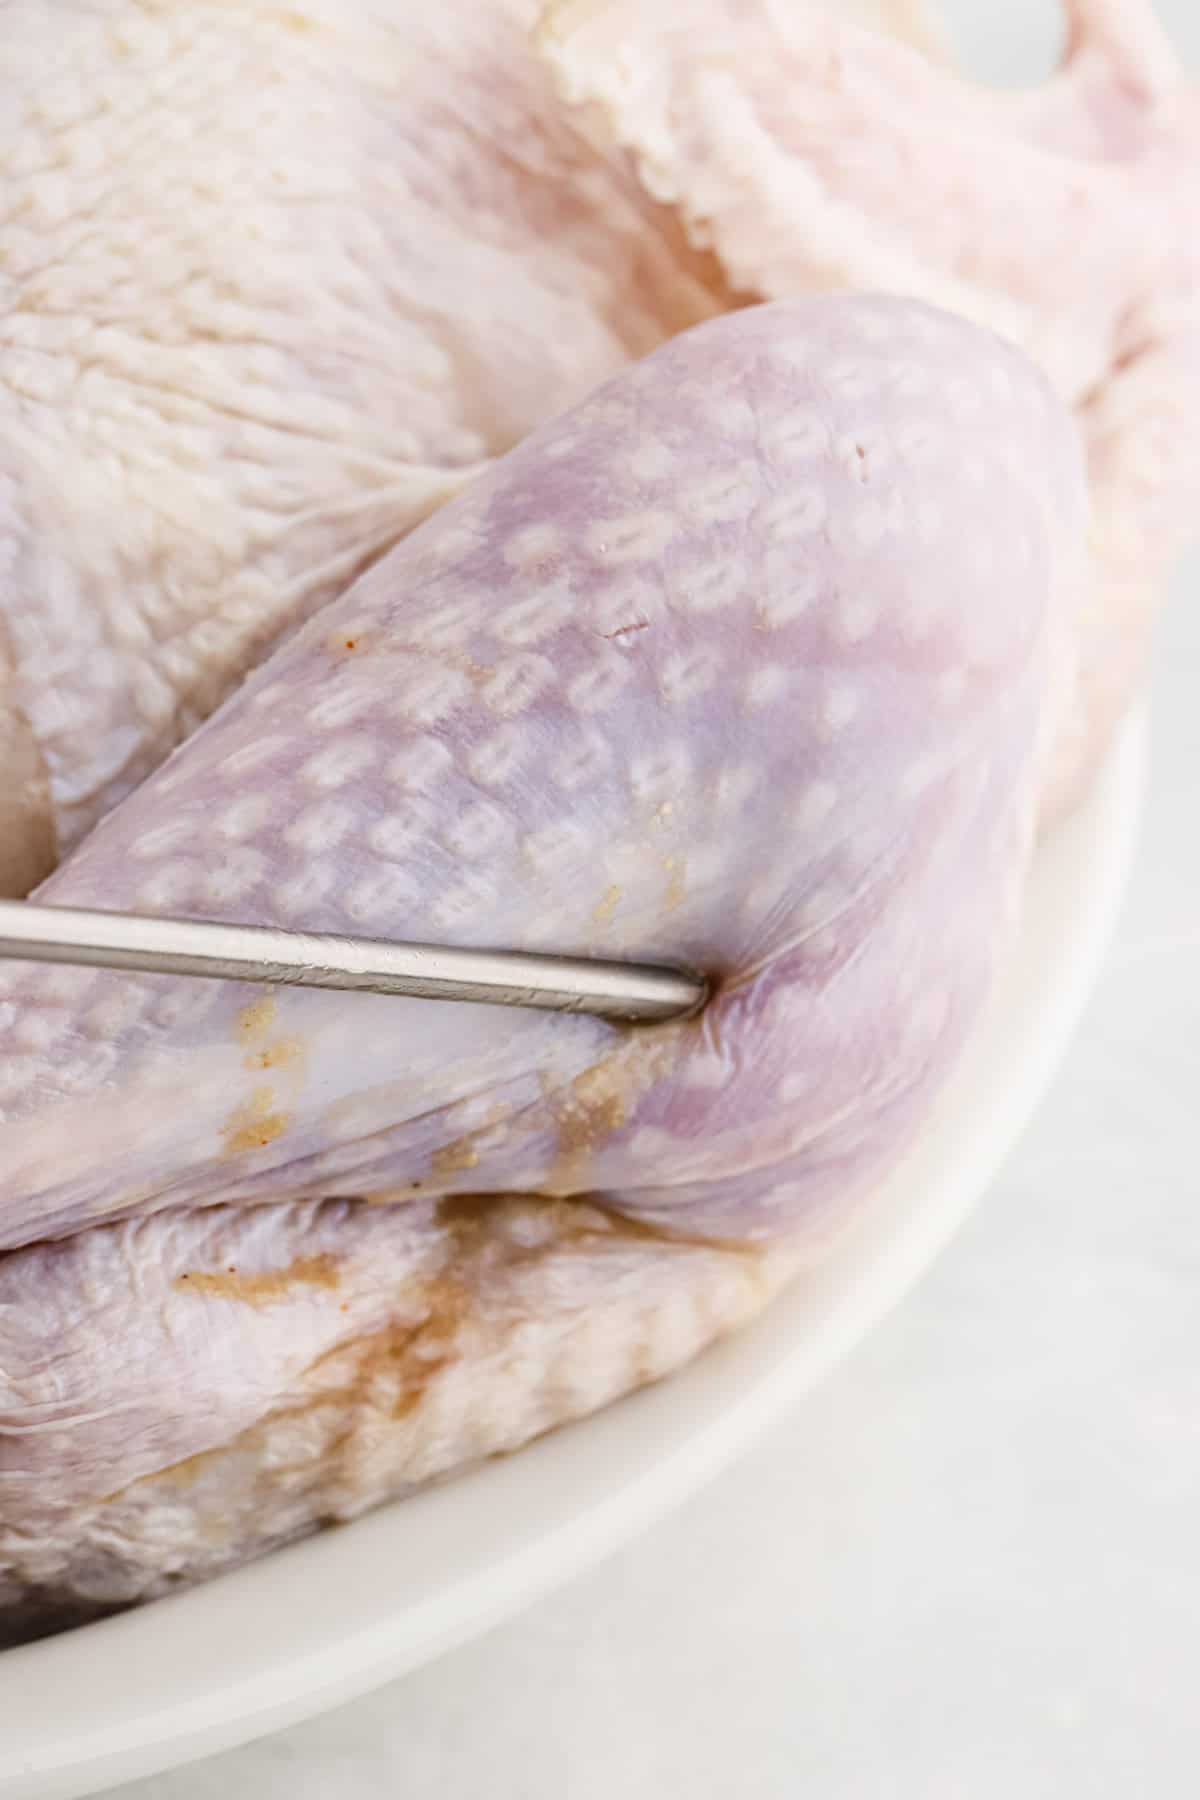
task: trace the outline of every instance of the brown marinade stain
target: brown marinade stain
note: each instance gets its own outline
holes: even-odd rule
[[[455,1281],[443,1277],[429,1282],[425,1295],[429,1309],[424,1318],[415,1324],[394,1323],[355,1342],[356,1363],[354,1384],[337,1392],[339,1400],[363,1404],[382,1397],[381,1389],[393,1388],[387,1410],[392,1420],[402,1419],[413,1411],[423,1397],[429,1381],[452,1362],[455,1343],[472,1301],[469,1292]],[[321,1400],[328,1401],[329,1393],[322,1393]]]
[[[583,1201],[481,1194],[448,1197],[435,1202],[433,1216],[448,1236],[448,1266],[422,1282],[415,1298],[421,1313],[333,1346],[310,1362],[302,1378],[310,1388],[301,1400],[269,1409],[233,1442],[252,1446],[263,1431],[291,1418],[313,1425],[320,1443],[314,1474],[351,1473],[356,1455],[381,1418],[401,1422],[412,1414],[433,1384],[469,1346],[461,1341],[462,1329],[477,1313],[488,1285],[491,1251],[498,1248],[503,1262],[513,1266],[573,1251],[619,1250],[623,1242],[651,1242],[664,1252],[688,1255],[717,1251],[738,1256],[765,1299],[771,1286],[758,1248],[743,1242],[729,1243],[674,1232]],[[541,1244],[528,1244],[492,1233],[496,1216],[516,1204],[526,1209],[532,1203],[552,1214],[557,1229]],[[175,1461],[134,1484],[161,1483],[170,1487],[190,1485],[212,1469],[219,1473],[230,1446],[221,1445]],[[266,1283],[314,1279],[325,1286],[325,1275],[318,1267],[334,1259],[317,1256],[256,1279]],[[306,1437],[302,1464],[272,1464],[273,1478],[308,1468],[312,1442]],[[227,1524],[222,1511],[215,1541],[225,1542]],[[188,1287],[199,1286],[196,1275],[178,1279]],[[199,1280],[223,1278],[219,1271],[202,1273]],[[659,1370],[647,1367],[645,1375],[653,1379]]]
[[[452,1362],[456,1340],[472,1298],[463,1286],[442,1277],[428,1282],[424,1294],[428,1309],[422,1317],[409,1323],[394,1321],[378,1330],[332,1348],[309,1364],[304,1376],[317,1383],[300,1403],[270,1409],[235,1441],[251,1442],[256,1434],[289,1419],[315,1420],[348,1411],[349,1421],[336,1431],[320,1452],[320,1467],[326,1475],[336,1464],[350,1465],[354,1454],[356,1435],[371,1418],[383,1412],[393,1421],[402,1421],[418,1407],[430,1382]],[[166,1466],[147,1479],[173,1486],[190,1484],[212,1467],[219,1469],[227,1447],[200,1451]],[[351,1360],[350,1368],[339,1367],[327,1386],[318,1385],[327,1365],[339,1365]]]
[[[262,1086],[254,1089],[247,1099],[234,1108],[225,1129],[224,1155],[233,1155],[267,1146],[281,1136],[290,1122],[288,1113],[279,1108],[271,1087]]]
[[[651,1086],[670,1072],[680,1040],[678,1023],[671,1022],[662,1027],[643,1027],[636,1036],[622,1037],[609,1054],[561,1088],[542,1087],[557,1140],[557,1152],[544,1185],[549,1194],[576,1193],[588,1187],[588,1163],[592,1154],[634,1117],[638,1103]]]
[[[236,1018],[236,1030],[239,1041],[246,1045],[250,1045],[267,1034],[274,1022],[277,1011],[277,1000],[273,994],[267,993],[240,1009]]]
[[[288,1297],[297,1285],[336,1290],[341,1279],[336,1257],[326,1253],[299,1259],[281,1269],[246,1273],[231,1265],[223,1269],[186,1271],[177,1276],[173,1284],[179,1291],[203,1294],[244,1302],[253,1306],[265,1306]]]
[[[373,1207],[392,1206],[419,1198],[425,1185],[420,1179],[392,1188],[367,1192],[357,1197],[363,1204]]]
[[[431,1169],[434,1179],[440,1179],[462,1170],[476,1167],[481,1159],[473,1144],[473,1134],[467,1134],[447,1144],[433,1153],[431,1159]]]
[[[291,1067],[300,1064],[307,1050],[304,1041],[300,1036],[269,1038],[277,1017],[277,1000],[273,994],[267,993],[239,1010],[235,1020],[235,1034],[245,1050],[244,1065],[248,1070],[263,1070]]]
[[[559,1101],[558,1116],[559,1149],[565,1154],[590,1150],[625,1123],[626,1095],[610,1082],[602,1066],[588,1069],[573,1079]]]
[[[279,1038],[259,1050],[248,1051],[244,1062],[247,1068],[265,1070],[293,1066],[301,1060],[305,1053],[305,1045],[301,1037]]]

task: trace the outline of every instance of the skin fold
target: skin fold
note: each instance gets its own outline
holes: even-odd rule
[[[144,1598],[524,1439],[674,1366],[761,1306],[788,1272],[820,1251],[923,1120],[984,998],[1017,916],[1085,564],[1086,484],[1071,418],[1024,355],[964,321],[911,301],[817,297],[741,310],[679,336],[527,440],[411,534],[290,640],[44,884],[44,900],[685,962],[714,976],[715,994],[700,1018],[634,1033],[588,1018],[13,966],[0,993],[0,1594],[22,1622]]]
[[[0,1262],[1,1345],[9,1375],[0,1396],[0,1643],[157,1596],[482,1460],[510,1450],[665,1374],[756,1315],[800,1262],[786,1245],[725,1247],[649,1233],[588,1205],[512,1196],[464,1203],[371,1207],[333,1202],[195,1212],[96,1229],[57,1245],[41,1245]],[[24,1331],[33,1307],[58,1340],[53,1360],[38,1355]],[[126,1346],[120,1379],[113,1380],[112,1343]]]

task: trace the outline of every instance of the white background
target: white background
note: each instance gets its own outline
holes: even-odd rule
[[[1118,940],[1065,1070],[993,1193],[913,1296],[740,1465],[635,1545],[506,1627],[368,1699],[239,1752],[120,1790],[125,1800],[675,1800],[1187,1800],[1200,1793],[1200,1187],[1195,1120],[1200,1068],[1200,558],[1183,576],[1162,635],[1155,682],[1152,784],[1142,848]],[[1047,67],[1057,36],[1051,0],[948,2],[970,62],[1010,81]],[[1200,0],[1160,0],[1160,11],[1200,65]]]

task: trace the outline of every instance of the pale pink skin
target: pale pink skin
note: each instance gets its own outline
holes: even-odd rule
[[[8,198],[0,218],[0,768],[0,891],[24,891],[205,717],[280,633],[340,591],[483,464],[637,356],[728,303],[721,279],[623,165],[584,144],[527,43],[537,0],[465,0],[449,8],[388,0],[300,0],[284,9],[241,3],[146,10],[135,0],[6,0],[0,55],[0,153]]]
[[[106,1604],[152,1592],[523,1438],[671,1366],[758,1307],[797,1259],[816,1256],[922,1120],[982,1002],[1016,916],[1057,695],[1057,641],[1078,600],[1087,501],[1076,431],[1023,356],[969,324],[914,303],[868,298],[802,300],[738,312],[679,337],[517,448],[303,629],[67,860],[40,898],[398,936],[682,960],[719,978],[701,1018],[630,1035],[596,1020],[311,992],[260,998],[242,987],[13,967],[1,985],[0,1276],[0,1595]],[[473,1262],[458,1255],[462,1224],[431,1200],[508,1191],[526,1196],[482,1212]],[[590,1232],[546,1195],[597,1203],[610,1217]],[[230,1268],[271,1281],[254,1296],[219,1289]],[[384,1209],[312,1207],[312,1196],[384,1199]],[[347,1412],[361,1424],[361,1458],[343,1457]],[[362,1423],[395,1413],[395,1382],[405,1394],[402,1431]],[[542,1247],[533,1261],[504,1251],[514,1231]],[[444,1269],[464,1302],[445,1324]],[[381,1400],[373,1344],[390,1331]],[[428,1353],[439,1369],[426,1388],[411,1367]],[[162,1470],[209,1451],[199,1473]]]
[[[1194,535],[1200,464],[1200,92],[1186,80],[1147,0],[1071,0],[1064,67],[1045,87],[1018,96],[991,91],[836,12],[759,0],[702,0],[685,8],[647,7],[639,0],[558,0],[547,9],[538,45],[601,154],[619,146],[637,166],[648,193],[678,213],[693,244],[714,253],[734,288],[768,298],[815,289],[874,288],[924,298],[998,330],[1033,355],[1077,413],[1089,452],[1094,568],[1078,630],[1078,691],[1042,806],[1049,819],[1078,795],[1137,683],[1159,592],[1180,547]]]

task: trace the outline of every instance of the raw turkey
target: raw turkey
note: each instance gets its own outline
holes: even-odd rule
[[[526,1438],[666,1371],[757,1310],[798,1262],[817,1257],[926,1114],[986,993],[1016,916],[1047,759],[1065,702],[1064,657],[1085,572],[1086,486],[1075,427],[1025,356],[972,325],[916,302],[817,297],[746,309],[684,333],[530,438],[426,522],[285,644],[164,767],[106,819],[41,891],[44,900],[682,962],[711,974],[715,994],[699,1018],[631,1033],[597,1020],[365,997],[15,967],[3,982],[0,1095],[0,1596],[22,1629],[150,1596]]]
[[[897,288],[998,327],[1039,359],[1085,426],[1094,499],[1094,576],[1079,631],[1079,701],[1066,719],[1047,814],[1078,791],[1133,683],[1162,574],[1196,507],[1198,107],[1140,0],[1075,0],[1066,69],[1038,94],[1000,97],[964,83],[910,0],[558,5],[541,21],[535,0],[301,0],[287,9],[250,0],[176,8],[148,0],[8,0],[0,23],[0,752],[0,890],[24,893],[218,704],[271,645],[349,583],[483,464],[672,333],[745,300],[832,288]]]

